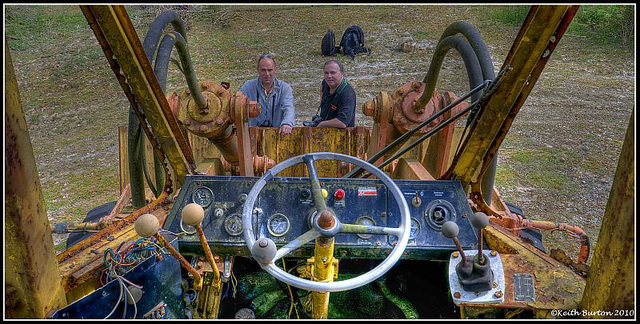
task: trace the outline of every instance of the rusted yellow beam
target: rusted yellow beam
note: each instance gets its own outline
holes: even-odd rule
[[[4,231],[5,239],[4,261],[5,269],[5,317],[10,318],[45,318],[50,312],[66,305],[66,301],[54,249],[53,239],[50,233],[50,229],[32,146],[21,102],[20,95],[8,44],[5,40],[5,69],[6,73],[5,86],[5,124],[5,171],[6,175],[5,204],[6,219]]]
[[[634,223],[634,169],[635,165],[634,154],[634,114],[632,113],[630,119],[615,175],[592,262],[585,290],[581,304],[582,309],[594,312],[592,316],[586,316],[599,318],[604,317],[611,318],[636,317],[627,312],[635,310],[634,297],[635,262],[634,239],[635,228]],[[597,311],[621,312],[620,316],[597,313]],[[627,311],[626,316],[622,312]]]
[[[123,6],[81,6],[83,12],[101,43],[106,53],[112,53],[114,57],[109,63],[117,63],[122,73],[126,78],[126,83],[123,87],[127,85],[133,93],[137,102],[144,113],[153,130],[153,133],[171,165],[176,177],[176,187],[180,187],[187,174],[193,173],[195,166],[190,148],[177,123],[172,114],[166,98],[160,87],[137,34]]]
[[[470,130],[470,134],[462,145],[460,153],[455,158],[453,164],[453,175],[465,186],[476,179],[486,155],[499,132],[508,132],[502,128],[516,102],[521,101],[520,95],[529,82],[534,82],[530,77],[551,43],[556,42],[554,34],[563,20],[569,6],[534,6],[520,32],[503,66],[506,69],[493,94],[483,105],[477,121]]]

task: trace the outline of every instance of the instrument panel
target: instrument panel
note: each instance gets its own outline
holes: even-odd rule
[[[458,239],[463,249],[473,249],[477,243],[477,232],[470,224],[469,217],[472,213],[460,183],[456,181],[438,181],[394,180],[403,193],[411,214],[411,234],[403,259],[447,260],[450,253],[456,249],[452,240],[444,237],[439,230],[445,221],[456,222],[460,230]],[[205,211],[202,227],[212,251],[217,254],[250,256],[243,239],[242,210],[248,193],[259,178],[255,177],[238,177],[191,175],[187,178],[164,226],[168,231],[194,233],[194,229],[181,222],[182,209],[188,204],[194,202],[200,204]],[[311,192],[311,181],[307,178],[274,178],[266,184],[255,203],[253,225],[257,237],[269,237],[280,247],[301,235],[310,229],[310,222],[316,211]],[[332,210],[341,223],[393,227],[399,227],[399,208],[381,180],[371,179],[320,178],[321,187],[327,192],[326,207]],[[338,258],[385,258],[397,241],[397,237],[385,235],[340,233],[335,238],[334,255]],[[202,248],[196,234],[181,236],[179,242],[180,252],[187,254],[202,254]],[[307,257],[313,254],[313,241],[295,252],[291,256]]]

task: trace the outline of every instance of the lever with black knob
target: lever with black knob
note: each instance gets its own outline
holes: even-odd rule
[[[457,237],[459,232],[459,228],[457,224],[451,221],[447,221],[441,226],[442,233],[445,237],[453,239],[455,245],[463,261],[456,266],[456,272],[459,279],[464,278],[468,278],[471,274],[473,270],[472,264],[467,259],[463,249],[462,248]]]
[[[482,250],[483,246],[483,229],[489,224],[489,220],[486,214],[482,212],[476,212],[470,219],[472,226],[478,229],[479,233],[478,234],[478,261],[481,265],[485,265],[485,257]]]

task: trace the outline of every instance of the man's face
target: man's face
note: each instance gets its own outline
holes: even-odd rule
[[[324,70],[324,80],[325,80],[331,89],[338,87],[340,83],[341,83],[343,78],[343,74],[340,70],[338,65],[334,63],[330,63],[325,66],[323,72]]]
[[[270,86],[274,82],[274,78],[277,71],[277,67],[275,65],[273,60],[268,58],[264,58],[259,61],[258,71],[261,82],[266,87]]]

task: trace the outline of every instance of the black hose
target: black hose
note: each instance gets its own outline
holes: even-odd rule
[[[457,21],[448,26],[443,33],[440,40],[452,35],[461,34],[467,39],[477,56],[484,80],[495,80],[495,75],[491,57],[483,40],[479,32],[473,25],[466,21]],[[483,198],[488,205],[491,204],[494,181],[498,158],[497,159],[498,152],[496,152],[489,167],[485,172],[481,180],[481,187]],[[474,119],[479,110],[475,109],[471,111],[467,120],[467,127]]]
[[[202,94],[194,68],[191,59],[186,39],[178,33],[172,32],[168,32],[163,38],[158,50],[155,68],[157,70],[156,75],[164,91],[166,87],[167,72],[173,46],[175,46],[178,52],[182,67],[182,71],[184,75],[191,93],[198,107],[206,107],[207,103]]]
[[[146,204],[145,199],[143,173],[148,176],[148,171],[142,168],[146,168],[146,157],[144,154],[143,138],[144,134],[141,130],[140,121],[130,107],[129,115],[128,138],[128,152],[129,170],[132,199],[133,208],[141,208]],[[167,11],[160,14],[152,23],[147,33],[143,42],[143,47],[150,63],[152,63],[157,46],[164,29],[170,23],[179,34],[186,35],[186,30],[184,22],[175,11]],[[156,180],[157,188],[161,187],[160,183],[164,182],[164,174],[158,175],[162,168],[162,162],[154,154],[154,164],[156,171]],[[154,192],[156,196],[160,193]]]
[[[441,40],[436,47],[435,52],[427,73],[423,81],[426,85],[425,90],[416,105],[423,108],[431,98],[434,92],[441,66],[446,55],[450,49],[455,48],[459,53],[463,60],[469,80],[470,90],[483,82],[482,73],[478,59],[471,45],[463,37],[455,35],[456,36],[448,36]],[[470,100],[475,101],[480,97],[481,93],[476,93]]]
[[[184,22],[175,11],[170,10],[162,13],[153,21],[143,43],[143,47],[150,62],[152,61],[162,34],[166,26],[171,23],[175,30],[182,35],[186,35],[186,30]]]
[[[443,33],[440,39],[440,41],[449,36],[455,35],[460,32],[467,39],[477,56],[483,76],[483,80],[494,80],[495,75],[491,58],[484,41],[476,28],[467,21],[457,21],[448,26]]]

